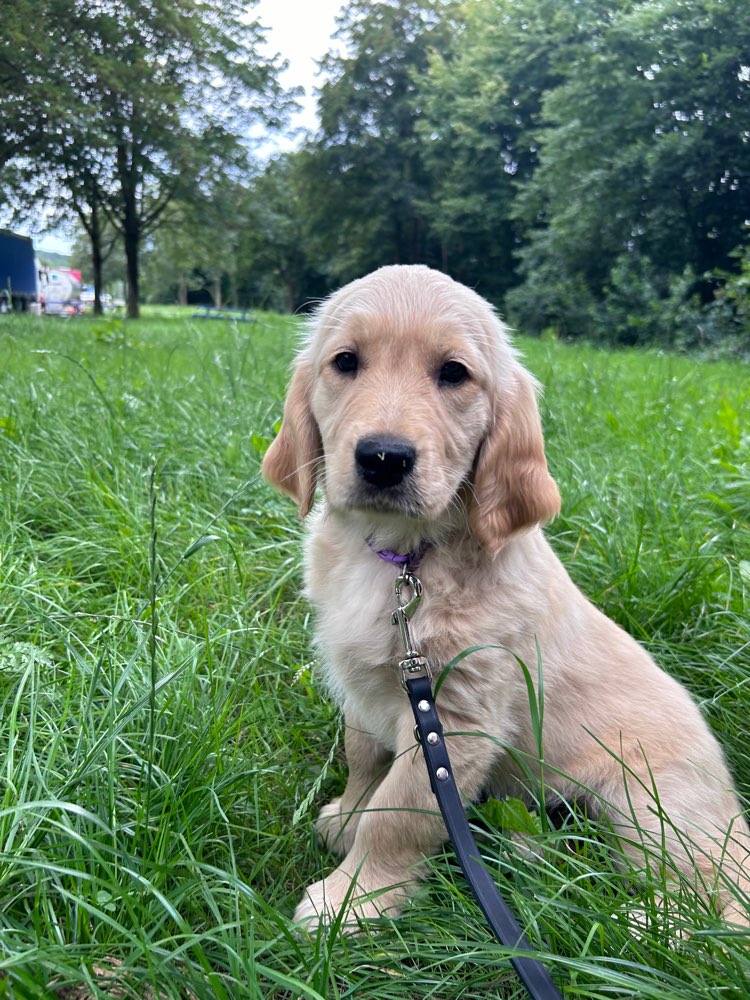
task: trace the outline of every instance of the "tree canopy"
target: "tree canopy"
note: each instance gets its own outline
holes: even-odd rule
[[[423,157],[423,142],[416,129],[419,118],[419,79],[427,70],[430,53],[447,45],[452,0],[382,0],[374,4],[366,0],[352,0],[338,19],[337,37],[346,45],[343,53],[328,54],[321,65],[328,77],[319,94],[320,129],[304,160],[316,249],[326,267],[343,280],[357,276],[387,260],[394,263],[439,262],[439,248],[428,226],[425,209],[432,199],[433,179]]]
[[[123,233],[136,300],[138,249],[149,239],[150,294],[167,295],[195,280],[213,284],[216,294],[295,307],[381,264],[418,261],[442,268],[487,295],[524,330],[633,342],[690,343],[723,336],[747,343],[750,195],[750,28],[743,0],[427,0],[350,0],[338,18],[337,47],[323,58],[318,130],[296,151],[259,168],[244,162],[243,132],[253,116],[279,123],[284,105],[272,62],[258,56],[259,28],[241,19],[242,4],[192,0],[100,3],[78,0],[72,25],[51,30],[57,0],[42,0],[37,22],[43,26],[39,47],[0,45],[0,111],[14,114],[0,141],[0,160],[63,182],[85,228],[97,229],[100,213]],[[202,250],[198,230],[216,232],[215,254]],[[23,14],[12,14],[8,30],[18,39]],[[148,235],[168,220],[163,240]]]
[[[252,121],[260,119],[271,125],[281,123],[286,103],[276,77],[279,67],[258,53],[262,38],[260,26],[246,16],[248,3],[232,0],[154,0],[147,5],[135,0],[79,0],[73,5],[44,0],[35,5],[20,0],[14,15],[34,25],[32,42],[21,44],[21,58],[15,61],[9,45],[0,49],[0,118],[17,123],[6,132],[1,147],[6,158],[21,157],[33,193],[52,182],[65,192],[89,232],[95,250],[100,217],[104,213],[122,235],[127,263],[129,315],[137,315],[139,295],[139,252],[145,236],[159,224],[166,206],[177,196],[206,185],[236,161],[240,141]],[[24,38],[23,22],[13,26],[16,37]]]
[[[632,295],[634,307],[646,280],[657,297],[666,298],[677,279],[690,274],[686,288],[706,303],[713,301],[719,276],[745,238],[744,228],[750,217],[750,27],[736,0],[664,0],[658,3],[625,4],[580,48],[560,83],[545,94],[541,119],[539,167],[516,200],[515,215],[529,227],[521,254],[523,283],[512,297],[531,326],[556,325],[573,334],[576,325],[593,326],[598,305],[621,293]],[[576,313],[565,306],[565,286],[575,288],[580,297]],[[621,333],[625,342],[639,339],[633,327]],[[586,303],[589,316],[579,314]]]

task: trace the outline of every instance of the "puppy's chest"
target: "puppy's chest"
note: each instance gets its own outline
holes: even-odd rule
[[[316,608],[316,635],[328,686],[333,696],[367,723],[387,746],[393,742],[396,733],[391,731],[404,711],[408,711],[408,702],[400,683],[399,663],[405,653],[400,630],[391,619],[397,604],[394,585],[396,574],[383,573],[379,565],[374,570],[360,575],[355,570],[336,579],[333,575],[316,587],[308,585],[308,595]],[[434,602],[428,600],[420,608],[410,626],[413,640],[420,650],[429,655],[435,644],[432,640],[436,627]]]
[[[313,593],[311,597],[317,609],[317,638],[327,657],[339,668],[350,666],[359,670],[397,664],[398,660],[403,657],[403,649],[398,628],[393,624],[392,615],[396,605],[395,595],[390,588],[375,585],[371,581],[358,593],[350,589],[341,591],[337,598],[316,601]]]

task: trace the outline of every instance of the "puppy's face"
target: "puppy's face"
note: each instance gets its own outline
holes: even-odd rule
[[[486,363],[469,332],[442,316],[427,315],[416,318],[355,310],[313,344],[311,410],[321,437],[324,469],[322,484],[332,509],[389,512],[434,521],[442,517],[456,497],[461,484],[469,478],[480,445],[490,425],[492,410]]]
[[[382,524],[389,517],[402,523],[441,525],[458,513],[483,547],[495,553],[513,532],[550,518],[560,504],[556,486],[547,473],[533,381],[517,360],[502,326],[489,305],[473,292],[440,273],[421,266],[385,267],[335,293],[318,312],[309,342],[297,360],[280,434],[267,453],[263,470],[269,480],[295,497],[304,516],[311,506],[316,484],[321,486],[331,509]]]

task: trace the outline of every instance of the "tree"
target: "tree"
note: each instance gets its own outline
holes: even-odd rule
[[[218,168],[213,172],[208,164],[205,170],[212,175],[205,178],[188,201],[175,198],[166,209],[162,224],[150,240],[145,256],[145,269],[151,298],[160,301],[173,301],[175,297],[181,305],[187,305],[189,291],[208,291],[217,307],[221,307],[227,295],[234,306],[238,304],[238,272],[241,268],[240,247],[249,223],[247,204],[249,176],[241,180]]]
[[[658,3],[624,4],[571,62],[566,79],[545,96],[540,165],[517,203],[519,219],[534,229],[522,253],[524,285],[510,297],[518,315],[538,328],[551,322],[569,333],[586,332],[616,290],[627,288],[632,301],[655,295],[666,299],[685,269],[697,276],[693,289],[709,302],[715,292],[717,269],[737,269],[731,253],[743,240],[743,224],[750,215],[750,173],[747,166],[750,147],[750,27],[740,0],[664,0]],[[570,290],[575,289],[589,319],[570,313]],[[632,341],[631,326],[624,339]]]
[[[64,17],[66,5],[60,0],[17,0],[3,5],[0,29],[0,170],[17,156],[27,153],[44,134],[54,110],[56,97],[48,89],[46,71],[55,56],[54,28],[60,18]]]
[[[86,217],[92,218],[94,190],[122,236],[127,260],[127,315],[137,316],[139,293],[139,251],[145,236],[157,226],[172,197],[187,197],[200,180],[202,167],[208,160],[219,164],[233,136],[259,117],[273,125],[281,124],[286,104],[276,78],[278,66],[257,54],[261,39],[259,24],[246,18],[247,4],[238,0],[153,0],[147,6],[137,0],[120,0],[112,5],[83,0],[50,28],[55,53],[46,64],[46,89],[54,98],[54,115],[26,150],[40,174],[52,168],[62,178],[75,198],[85,193]],[[44,103],[36,85],[25,95],[29,109]],[[96,186],[81,172],[96,164]]]
[[[319,101],[320,129],[304,165],[312,209],[311,228],[315,230],[321,263],[332,277],[342,282],[382,263],[439,262],[439,247],[428,231],[422,206],[429,198],[430,178],[422,159],[422,143],[415,128],[419,115],[416,79],[426,71],[429,51],[445,46],[449,30],[447,15],[451,0],[351,0],[338,19],[337,37],[346,42],[347,52],[329,54],[321,63],[329,78],[321,89]]]
[[[326,295],[331,286],[323,280],[319,267],[314,263],[320,259],[316,249],[315,235],[308,223],[310,196],[305,173],[309,152],[300,152],[283,155],[269,162],[265,170],[253,181],[246,202],[246,223],[241,241],[241,251],[245,283],[254,289],[256,294],[273,305],[294,312],[312,298]]]
[[[500,303],[508,290],[518,282],[516,257],[525,229],[513,209],[516,195],[532,177],[538,161],[541,108],[544,95],[565,80],[566,67],[584,43],[608,16],[613,3],[596,0],[561,5],[557,0],[465,0],[454,13],[449,44],[445,50],[431,53],[428,71],[417,80],[419,105],[423,112],[417,127],[423,146],[423,157],[433,179],[432,198],[424,207],[426,217],[442,245],[442,266],[457,278],[483,289],[484,294]]]
[[[189,292],[206,287],[207,279],[200,269],[213,256],[208,246],[214,234],[205,230],[197,220],[194,205],[174,198],[165,211],[161,225],[148,242],[143,255],[144,288],[146,301],[175,302],[183,306],[187,305]]]
[[[99,272],[99,282],[98,287],[94,280],[94,264],[91,251],[91,237],[83,226],[77,227],[69,258],[70,266],[81,271],[84,283],[93,284],[99,300],[99,316],[102,312],[105,292],[120,299],[124,294],[126,266],[121,238],[106,218],[103,222],[99,236],[100,247]]]
[[[111,204],[106,187],[106,173],[95,160],[90,149],[82,156],[79,148],[66,149],[63,145],[63,155],[60,159],[61,178],[70,195],[71,204],[89,241],[94,291],[94,315],[101,315],[103,311],[102,300],[104,263],[112,251],[115,242],[112,223],[107,221],[112,218]],[[108,228],[109,240],[104,237]],[[57,159],[52,152],[51,159]]]

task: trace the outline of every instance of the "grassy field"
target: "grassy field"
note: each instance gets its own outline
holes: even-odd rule
[[[299,321],[268,315],[251,325],[152,316],[136,322],[2,318],[0,341],[0,997],[260,998],[502,998],[523,996],[500,947],[493,943],[448,851],[433,862],[431,877],[407,915],[350,938],[326,930],[309,939],[295,936],[289,918],[303,887],[333,865],[312,834],[318,806],[340,790],[345,776],[338,719],[317,685],[307,609],[298,595],[301,527],[289,501],[274,494],[258,477],[259,462],[277,422]],[[529,366],[547,387],[543,407],[551,469],[561,485],[565,509],[548,534],[579,585],[689,686],[725,747],[746,804],[750,799],[748,593],[750,589],[750,368],[655,354],[619,354],[539,341],[522,341]],[[507,813],[490,801],[477,817],[486,861],[567,995],[579,997],[747,998],[750,967],[746,937],[736,936],[676,889],[664,897],[672,924],[692,932],[677,945],[663,929],[662,911],[638,938],[628,929],[628,909],[654,909],[659,886],[640,874],[621,870],[595,825],[580,815],[540,834],[540,857],[520,856],[511,843]]]

